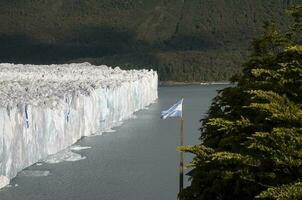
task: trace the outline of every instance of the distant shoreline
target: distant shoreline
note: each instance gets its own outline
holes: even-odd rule
[[[210,82],[183,82],[167,81],[159,81],[159,86],[169,86],[186,85],[227,85],[232,83],[228,81],[222,81],[214,82],[216,81]]]

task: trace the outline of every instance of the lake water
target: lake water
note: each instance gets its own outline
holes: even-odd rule
[[[179,142],[179,120],[175,119],[160,120],[160,112],[173,104],[182,97],[184,98],[184,144],[198,144],[199,132],[200,125],[199,121],[207,111],[213,97],[218,93],[216,91],[229,85],[209,85],[205,86],[191,85],[189,86],[172,86],[159,88],[159,99],[146,110],[135,113],[136,119],[127,120],[122,126],[116,128],[116,132],[106,133],[100,136],[86,137],[79,141],[76,145],[91,147],[78,152],[88,158],[75,162],[63,162],[55,164],[42,163],[41,165],[33,165],[18,175],[11,183],[11,187],[6,187],[0,191],[0,200],[173,200],[177,199],[178,187],[178,168],[179,156],[177,149]],[[186,162],[190,161],[193,156],[185,155]],[[186,184],[188,183],[185,176]]]

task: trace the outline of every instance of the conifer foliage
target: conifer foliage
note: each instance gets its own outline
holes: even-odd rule
[[[195,154],[195,158],[189,165],[192,169],[190,175],[191,185],[180,194],[181,199],[185,200],[202,199],[200,200],[215,199],[226,200],[243,199],[302,200],[302,6],[295,6],[287,12],[293,17],[293,23],[289,26],[287,31],[281,32],[271,23],[266,23],[264,35],[252,43],[252,53],[249,59],[244,65],[244,69],[242,75],[232,78],[237,82],[236,86],[227,88],[219,92],[218,96],[214,99],[209,111],[207,118],[202,120],[201,137],[202,144],[194,146],[179,147],[183,151]]]

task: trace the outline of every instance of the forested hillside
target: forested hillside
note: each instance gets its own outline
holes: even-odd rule
[[[225,80],[238,71],[246,54],[249,41],[259,35],[262,29],[263,21],[270,20],[277,21],[279,28],[285,27],[289,19],[285,17],[284,10],[296,3],[302,3],[302,0],[176,0],[56,0],[0,0],[0,62],[29,63],[58,63],[87,61],[97,64],[121,65],[125,68],[139,68],[144,67],[158,69],[161,80],[186,81],[202,81]]]

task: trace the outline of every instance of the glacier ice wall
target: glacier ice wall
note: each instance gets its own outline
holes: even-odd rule
[[[53,65],[46,66],[28,65],[0,64],[0,188],[7,184],[9,180],[16,176],[19,171],[46,157],[70,146],[82,137],[106,130],[114,126],[118,122],[131,116],[133,112],[137,111],[145,107],[157,99],[158,76],[156,72],[145,70],[122,70],[117,67],[113,69],[106,66],[94,66],[88,63],[79,64]]]

